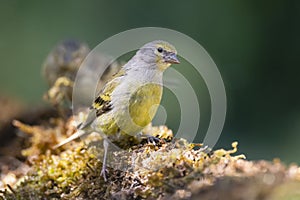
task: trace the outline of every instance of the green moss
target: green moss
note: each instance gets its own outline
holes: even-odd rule
[[[102,157],[103,150],[93,144],[101,144],[101,138],[97,135],[90,135],[85,141],[73,142],[59,150],[37,150],[41,146],[38,138],[44,138],[35,134],[52,134],[53,141],[48,144],[53,145],[62,138],[61,134],[57,134],[57,130],[70,131],[74,127],[61,123],[56,123],[56,125],[48,128],[44,126],[31,128],[27,126],[27,131],[31,131],[32,151],[26,151],[28,157],[33,159],[30,172],[13,187],[2,192],[2,199],[128,199],[182,199],[191,198],[200,193],[207,193],[212,190],[222,190],[216,185],[220,182],[225,185],[236,183],[242,176],[241,181],[259,185],[254,191],[267,192],[271,194],[270,186],[274,187],[289,179],[298,180],[300,172],[298,166],[292,177],[286,173],[287,169],[279,162],[254,163],[246,160],[244,155],[234,155],[237,151],[237,142],[232,143],[232,150],[219,149],[209,153],[203,148],[198,149],[199,144],[192,144],[183,139],[172,139],[172,132],[164,126],[158,127],[147,126],[146,133],[163,138],[160,143],[155,145],[147,142],[142,142],[126,150],[115,152],[109,161],[114,164],[115,168],[108,168],[108,179],[106,183],[100,175],[102,164],[98,158]],[[262,172],[272,174],[276,180],[270,183],[273,179],[257,178]],[[222,182],[226,177],[233,182]],[[255,180],[251,182],[249,178]]]

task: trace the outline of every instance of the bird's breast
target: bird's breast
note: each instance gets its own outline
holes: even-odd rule
[[[149,83],[144,85],[139,88],[134,92],[130,98],[129,103],[129,113],[132,120],[135,124],[141,127],[144,127],[151,122],[156,113],[158,107],[160,103],[162,94],[162,85],[153,83]]]
[[[162,73],[156,71],[150,70],[145,70],[143,71],[132,71],[122,78],[121,82],[112,93],[111,100],[112,109],[110,113],[106,113],[111,116],[108,118],[113,118],[120,131],[126,134],[134,135],[139,132],[147,125],[151,122],[156,112],[161,100],[163,87],[162,86]]]
[[[126,87],[128,88],[122,91],[125,93],[119,95],[115,97],[113,107],[112,114],[121,132],[132,135],[134,135],[139,132],[147,125],[151,122],[156,113],[158,107],[160,103],[162,95],[162,91],[163,89],[161,84],[154,83],[136,84],[136,82],[134,87]]]

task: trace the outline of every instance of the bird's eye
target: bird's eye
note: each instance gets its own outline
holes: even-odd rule
[[[158,49],[157,47],[157,51],[160,53],[164,52],[163,51],[163,48],[159,47]]]

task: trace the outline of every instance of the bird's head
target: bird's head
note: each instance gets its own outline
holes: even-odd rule
[[[147,63],[152,64],[156,64],[157,67],[162,71],[169,67],[172,64],[178,64],[180,63],[177,57],[177,52],[174,46],[167,42],[161,40],[157,40],[146,44],[137,52],[137,56],[142,60]]]

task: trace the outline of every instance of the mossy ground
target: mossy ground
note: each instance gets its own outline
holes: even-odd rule
[[[3,188],[1,192],[0,199],[174,199],[267,199],[300,199],[299,189],[300,185],[300,170],[298,166],[294,165],[287,167],[278,160],[272,162],[264,161],[255,162],[246,160],[244,155],[237,155],[237,142],[232,142],[232,147],[227,150],[220,149],[209,152],[199,144],[192,144],[183,139],[176,139],[172,137],[172,131],[164,126],[156,127],[148,126],[145,132],[162,139],[155,144],[144,141],[125,150],[113,152],[108,169],[106,183],[100,174],[102,165],[101,159],[103,150],[94,144],[101,144],[102,138],[97,134],[90,135],[85,140],[75,141],[58,149],[52,149],[53,146],[75,131],[74,117],[70,117],[67,121],[60,118],[51,118],[41,125],[30,126],[14,120],[14,124],[21,131],[30,135],[29,140],[30,145],[22,150],[22,154],[26,159],[18,164],[19,170],[14,170],[1,171]],[[9,181],[9,176],[14,176],[14,181]],[[5,183],[10,184],[4,187]]]

